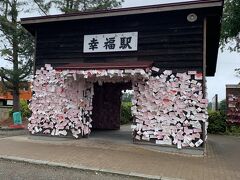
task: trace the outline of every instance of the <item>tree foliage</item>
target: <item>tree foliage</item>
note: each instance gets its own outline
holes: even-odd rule
[[[208,122],[209,122],[208,128],[208,132],[212,134],[214,134],[225,133],[226,129],[226,116],[219,111],[210,111],[209,114]]]
[[[4,59],[12,64],[12,68],[0,68],[0,74],[1,80],[4,85],[7,89],[12,91],[13,95],[13,111],[20,111],[19,100],[19,90],[25,79],[31,72],[33,64],[33,58],[34,46],[33,39],[29,33],[20,25],[19,18],[19,12],[22,12],[24,8],[29,7],[29,1],[19,0],[0,0],[0,38],[2,46],[0,47],[0,51],[1,55]],[[109,9],[114,8],[120,6],[123,0],[33,0],[32,2],[37,5],[37,9],[47,15],[51,7],[59,9],[62,13],[69,13],[81,11],[103,9]]]
[[[227,110],[227,108],[226,99],[225,99],[221,101],[220,100],[219,107],[219,111],[223,112],[225,114]]]
[[[124,92],[123,94],[122,92],[122,102],[131,102],[132,100],[133,94],[128,92]]]
[[[212,102],[209,102],[207,108],[208,110],[212,110]]]
[[[221,40],[221,44],[222,48],[228,47],[230,51],[235,51],[240,52],[240,0],[225,0],[224,10],[222,26]]]
[[[19,19],[18,21],[19,12],[22,11],[23,7],[27,5],[27,2],[22,1],[18,0],[0,0],[0,32],[1,38],[0,36],[1,43],[0,52],[5,61],[7,61],[12,64],[12,68],[0,68],[0,74],[1,80],[4,85],[7,89],[12,91],[13,95],[13,111],[20,111],[19,100],[19,90],[24,83],[26,77],[31,73],[33,62],[33,55],[34,49],[33,40],[31,36],[20,24]]]
[[[34,0],[34,2],[40,9],[45,15],[48,14],[49,10],[51,7],[55,7],[61,11],[63,13],[73,13],[81,11],[106,9],[110,9],[121,6],[121,3],[125,0],[47,0]]]
[[[133,117],[131,111],[132,103],[130,102],[122,102],[121,107],[121,109],[120,114],[121,112],[120,121],[121,125],[126,124],[132,123],[133,119]]]

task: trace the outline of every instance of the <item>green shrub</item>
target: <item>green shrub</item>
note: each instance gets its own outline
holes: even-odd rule
[[[22,114],[22,117],[30,117],[31,116],[31,112],[28,106],[28,104],[26,100],[20,100],[20,110]],[[12,108],[9,112],[9,116],[12,117],[13,112]]]
[[[238,125],[228,125],[227,128],[227,134],[230,135],[235,135],[239,136],[240,134],[240,126]]]
[[[226,116],[222,113],[218,111],[210,111],[209,114],[208,122],[209,122],[208,128],[208,132],[212,134],[214,134],[225,133],[226,131]]]
[[[131,111],[132,103],[130,102],[122,102],[121,107],[121,116],[120,118],[121,124],[127,124],[132,122],[132,116]]]

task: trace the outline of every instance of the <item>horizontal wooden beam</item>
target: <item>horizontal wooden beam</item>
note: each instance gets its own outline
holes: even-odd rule
[[[153,64],[153,62],[151,61],[138,61],[134,62],[123,62],[99,63],[74,63],[65,65],[58,67],[54,68],[58,70],[71,69],[85,70],[96,69],[135,69],[139,68],[143,69],[150,68]]]

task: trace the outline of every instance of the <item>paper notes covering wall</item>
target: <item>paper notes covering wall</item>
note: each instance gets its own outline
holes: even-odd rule
[[[96,81],[100,84],[104,82],[127,82],[132,80],[136,80],[148,78],[150,71],[148,72],[142,69],[124,70],[88,70],[84,71],[78,70],[70,70],[56,71],[48,63],[42,69],[37,70],[33,82],[33,88],[32,86],[33,96],[30,104],[30,108],[32,111],[32,115],[29,119],[28,129],[33,134],[39,133],[48,134],[55,136],[62,136],[71,135],[77,138],[90,134],[91,130],[91,126],[92,118],[91,120],[92,110],[92,99],[94,94],[93,85]]]
[[[93,91],[93,87],[92,83],[88,83],[83,79],[76,81],[67,74],[60,72],[55,71],[50,65],[46,65],[45,68],[40,68],[42,69],[36,71],[36,74],[34,79],[32,88],[33,92],[32,100],[30,104],[30,108],[32,111],[32,115],[29,119],[28,129],[32,134],[41,133],[46,134],[50,134],[53,136],[65,136],[70,134],[76,138],[86,135],[90,134],[91,122],[91,116]]]
[[[207,101],[203,96],[203,92],[202,82],[203,78],[202,73],[194,71],[190,71],[183,73],[174,73],[170,70],[166,70],[161,73],[158,68],[147,69],[103,70],[70,70],[56,71],[50,65],[46,64],[44,68],[37,70],[33,83],[32,89],[34,93],[31,101],[30,108],[32,111],[32,115],[29,119],[28,129],[33,134],[40,133],[55,136],[64,136],[71,135],[76,138],[89,135],[91,131],[92,100],[94,93],[93,84],[98,82],[100,85],[105,82],[132,82],[134,93],[132,112],[135,120],[132,126],[133,134],[135,139],[141,141],[146,141],[161,145],[174,145],[178,148],[187,147],[198,147],[203,144],[206,131],[208,114],[207,113]]]
[[[203,98],[202,84],[199,80],[203,78],[201,74],[194,71],[190,71],[187,73],[177,73],[173,74],[171,70],[167,70],[162,73],[158,73],[155,77],[150,77],[148,81],[138,82],[133,86],[134,94],[132,112],[135,118],[135,122],[132,126],[136,140],[140,140],[152,142],[162,145],[176,145],[178,149],[187,146],[194,147],[198,147],[204,142],[203,137],[204,125],[207,126],[208,113],[207,112],[207,100]],[[153,71],[159,71],[156,67]]]

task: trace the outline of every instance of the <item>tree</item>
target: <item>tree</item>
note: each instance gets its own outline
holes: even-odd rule
[[[209,102],[208,105],[207,109],[210,111],[212,110],[212,102]]]
[[[40,9],[45,15],[48,14],[49,9],[53,6],[54,6],[62,12],[65,13],[72,13],[82,11],[93,10],[106,9],[110,9],[121,6],[121,3],[125,1],[123,0],[48,0],[50,1],[44,0],[34,0],[34,2]]]
[[[94,0],[91,2],[89,3],[92,3],[92,6],[89,7],[89,9],[99,10],[100,9],[110,9],[121,6],[121,4],[125,1],[123,0]]]
[[[226,99],[225,99],[221,101],[220,100],[219,106],[219,110],[225,113],[227,109]]]
[[[223,17],[222,27],[221,40],[221,45],[223,49],[226,45],[229,46],[229,50],[232,51],[240,52],[240,0],[225,0],[224,12]],[[230,45],[228,44],[231,43]]]
[[[226,119],[227,109],[226,99],[225,99],[221,101],[220,100],[219,106],[219,110],[222,115],[222,117],[223,115]]]
[[[33,39],[31,35],[21,26],[18,20],[19,13],[27,4],[26,2],[19,0],[0,0],[0,31],[1,35],[0,39],[2,43],[1,43],[3,47],[0,47],[0,51],[2,56],[4,60],[9,62],[12,64],[12,68],[0,68],[0,74],[1,80],[4,85],[7,89],[12,91],[13,97],[13,112],[20,111],[19,98],[19,89],[27,83],[23,83],[30,73],[31,73],[33,64],[33,54],[34,50]]]
[[[133,97],[133,94],[129,92],[125,91],[126,92],[122,93],[122,102],[131,102]]]

